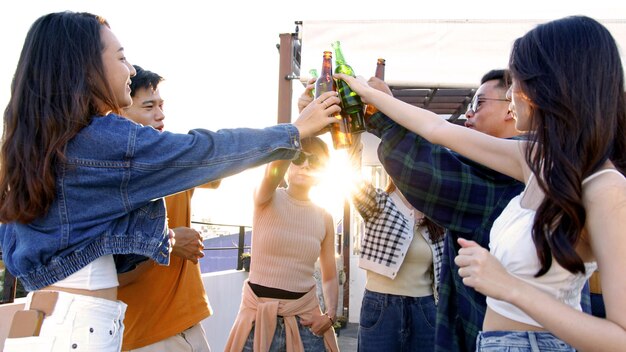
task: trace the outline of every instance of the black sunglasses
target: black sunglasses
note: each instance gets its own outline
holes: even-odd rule
[[[316,169],[322,167],[324,164],[317,155],[301,151],[298,157],[297,158],[292,160],[293,165],[301,166],[304,162],[308,160],[308,163],[311,168]]]

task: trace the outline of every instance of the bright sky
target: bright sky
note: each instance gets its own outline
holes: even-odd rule
[[[91,12],[105,17],[124,47],[128,61],[161,74],[166,80],[161,86],[161,95],[165,99],[166,129],[183,133],[196,126],[213,130],[238,127],[265,127],[276,123],[278,69],[279,57],[277,47],[280,33],[292,33],[295,29],[295,21],[317,20],[392,19],[492,19],[496,18],[551,19],[577,14],[607,19],[626,16],[625,6],[614,0],[568,1],[566,7],[562,1],[529,0],[521,2],[477,0],[471,1],[444,0],[424,2],[400,0],[349,0],[326,2],[283,0],[211,1],[110,0],[102,1],[70,0],[23,0],[0,2],[0,11],[0,107],[3,112],[9,97],[10,83],[25,35],[34,20],[46,13],[66,10]],[[211,218],[213,222],[251,225],[252,207],[252,190],[259,180],[263,168],[258,168],[224,180],[219,190],[198,190],[194,196],[193,211],[196,218]],[[294,84],[294,98],[301,93],[301,86]]]

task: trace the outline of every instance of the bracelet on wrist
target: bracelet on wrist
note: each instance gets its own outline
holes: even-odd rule
[[[334,319],[330,317],[328,313],[324,313],[324,315],[326,315],[329,319],[330,320],[332,325],[336,324],[335,323],[335,320]]]

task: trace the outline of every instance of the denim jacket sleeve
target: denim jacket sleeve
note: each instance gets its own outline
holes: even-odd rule
[[[191,130],[186,134],[178,134],[167,132],[160,132],[150,127],[144,127],[130,122],[124,133],[128,134],[127,138],[121,141],[126,145],[119,146],[119,152],[123,154],[122,158],[127,162],[127,172],[122,188],[127,195],[126,200],[128,209],[133,209],[150,200],[172,194],[198,186],[214,180],[230,176],[252,167],[258,166],[277,159],[292,159],[300,147],[298,130],[292,124],[283,124],[261,129],[240,128],[236,129],[225,129],[214,132],[202,129]],[[94,126],[97,133],[118,129],[117,125],[125,123],[117,120],[123,118],[113,115],[101,119],[100,126]]]

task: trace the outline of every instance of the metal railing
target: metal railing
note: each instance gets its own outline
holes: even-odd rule
[[[205,225],[212,226],[229,227],[233,227],[238,228],[238,242],[237,246],[223,247],[205,247],[204,250],[237,250],[237,270],[242,270],[243,268],[242,255],[245,249],[250,249],[250,246],[245,246],[245,232],[246,228],[251,228],[250,226],[240,225],[221,224],[211,223],[196,221],[192,221],[191,224]]]

